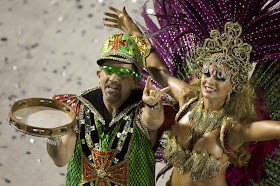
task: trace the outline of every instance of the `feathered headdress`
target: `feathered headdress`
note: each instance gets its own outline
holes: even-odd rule
[[[150,18],[145,8],[142,14],[146,22],[147,28],[141,27],[145,31],[147,37],[151,39],[154,47],[167,66],[171,74],[182,80],[188,80],[194,72],[190,62],[198,59],[197,50],[200,46],[205,48],[204,43],[208,38],[212,38],[209,34],[215,30],[220,33],[225,33],[226,23],[230,22],[240,25],[242,29],[242,33],[240,36],[243,42],[251,46],[251,50],[249,62],[257,64],[251,80],[255,85],[259,94],[260,100],[265,99],[260,110],[264,113],[269,113],[270,118],[280,121],[280,72],[279,68],[280,48],[280,4],[278,0],[216,0],[154,0],[154,9],[160,28]],[[235,169],[234,173],[227,172],[228,185],[238,183],[243,184],[247,184],[249,179],[253,178],[259,182],[261,176],[257,170],[251,170],[251,173],[246,174],[240,170]],[[251,145],[252,160],[259,159],[248,165],[263,168],[263,161],[265,156],[259,157],[256,153],[261,145],[256,146]],[[280,143],[276,140],[268,142],[272,148],[266,151],[267,154],[273,154],[275,147]],[[280,167],[279,163],[275,163],[275,167]],[[248,72],[244,72],[245,77]],[[259,90],[263,90],[261,94]]]

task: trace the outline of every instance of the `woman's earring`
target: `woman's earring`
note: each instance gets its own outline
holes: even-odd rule
[[[228,106],[230,101],[231,91],[227,92],[225,105]]]

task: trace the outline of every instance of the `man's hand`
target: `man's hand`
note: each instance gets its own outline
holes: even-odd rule
[[[150,75],[147,79],[145,87],[143,93],[142,99],[144,103],[149,105],[152,106],[156,104],[160,101],[161,98],[164,93],[170,90],[170,88],[168,87],[166,87],[161,90],[153,86],[151,86],[151,79]]]
[[[129,35],[138,35],[142,34],[141,30],[138,27],[133,21],[126,11],[124,6],[122,11],[110,6],[108,8],[114,12],[115,13],[112,13],[104,12],[104,15],[108,16],[108,17],[102,19],[109,22],[114,24],[106,24],[106,23],[103,25],[110,27],[117,28],[123,31]]]

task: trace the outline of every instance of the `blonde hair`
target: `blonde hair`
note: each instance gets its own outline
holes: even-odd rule
[[[248,83],[248,84],[245,85],[244,90],[240,93],[233,93],[231,97],[232,97],[229,104],[226,108],[226,114],[232,118],[236,122],[231,124],[233,128],[235,123],[239,123],[244,125],[244,127],[248,124],[253,122],[259,120],[259,117],[256,105],[256,96],[255,91],[252,85]],[[233,166],[240,167],[247,166],[251,156],[245,143],[237,150],[238,159],[231,159],[231,162],[235,165]]]
[[[244,126],[254,121],[259,120],[259,116],[257,111],[256,102],[256,98],[255,91],[252,85],[248,83],[249,84],[246,84],[243,91],[239,93],[232,93],[231,96],[229,103],[226,107],[225,109],[226,113],[225,115],[232,118],[232,122],[230,125],[231,129],[237,123],[243,124]],[[238,158],[236,159],[231,159],[231,161],[235,166],[239,167],[246,166],[249,161],[251,156],[245,144],[243,144],[237,151]],[[191,88],[183,94],[186,98],[200,97],[201,91],[201,80],[199,79],[194,79],[190,82]]]
[[[232,93],[230,100],[229,105],[226,106],[226,114],[233,118],[238,122],[244,124],[246,124],[253,121],[259,120],[259,118],[256,105],[256,98],[255,91],[252,85],[251,84],[247,84],[246,86],[245,84],[244,90],[240,93]]]

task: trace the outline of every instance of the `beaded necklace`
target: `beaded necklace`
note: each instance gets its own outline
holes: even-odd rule
[[[202,135],[211,131],[221,126],[222,121],[221,121],[225,114],[225,110],[224,107],[219,110],[210,112],[207,112],[204,108],[204,101],[202,97],[193,108],[189,117],[189,119],[193,126],[191,130],[189,131],[189,135],[192,135],[195,142],[196,141],[202,136]]]

